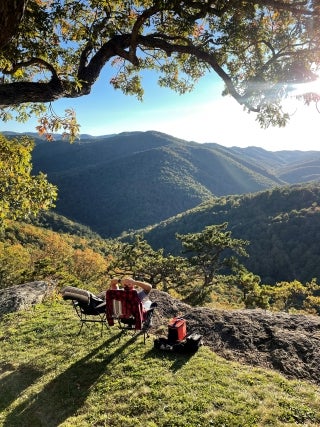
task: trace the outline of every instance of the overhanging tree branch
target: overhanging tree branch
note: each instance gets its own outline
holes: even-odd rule
[[[3,30],[0,36],[0,108],[21,106],[27,103],[46,103],[62,98],[75,98],[89,94],[105,65],[119,64],[119,69],[111,83],[125,93],[136,94],[139,98],[143,91],[137,76],[144,68],[160,71],[162,84],[183,93],[187,86],[186,81],[196,81],[208,68],[219,76],[225,84],[227,93],[248,110],[261,114],[270,105],[266,121],[282,125],[280,101],[287,83],[309,81],[320,68],[320,6],[318,1],[272,0],[216,1],[174,0],[150,2],[146,0],[131,2],[118,0],[113,2],[98,1],[90,2],[74,0],[55,1],[43,0],[2,0],[0,6],[0,21]]]
[[[239,104],[244,105],[252,111],[257,112],[258,110],[249,105],[246,100],[246,96],[243,96],[238,93],[230,77],[223,69],[219,64],[216,58],[214,53],[209,53],[193,45],[188,44],[184,45],[180,44],[171,44],[164,40],[164,35],[160,38],[156,36],[157,37],[147,36],[140,36],[140,40],[142,45],[146,47],[158,48],[166,52],[169,57],[174,53],[184,53],[194,57],[210,66],[214,72],[218,74],[224,82],[228,90],[229,94],[235,98]]]

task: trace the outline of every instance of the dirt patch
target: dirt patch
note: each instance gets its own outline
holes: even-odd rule
[[[187,321],[188,333],[198,332],[203,335],[204,343],[219,355],[229,360],[276,370],[291,378],[304,379],[320,385],[319,371],[320,367],[320,318],[316,316],[298,315],[293,315],[281,312],[275,313],[259,309],[249,310],[217,310],[205,308],[195,308],[177,301],[164,292],[153,290],[150,298],[158,303],[157,313],[155,317],[155,328],[166,325],[168,319],[178,315],[184,317]]]

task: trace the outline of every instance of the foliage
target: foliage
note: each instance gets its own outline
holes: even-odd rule
[[[137,235],[132,243],[119,244],[117,248],[120,249],[116,252],[113,252],[114,259],[114,263],[110,263],[110,271],[112,275],[112,270],[117,271],[121,271],[123,275],[128,274],[134,274],[139,276],[148,274],[148,280],[152,282],[153,285],[157,284],[156,274],[152,276],[151,272],[146,272],[144,266],[146,263],[151,264],[155,261],[158,255],[161,256],[161,250],[158,251],[158,253],[152,249],[150,245],[146,241],[141,238],[143,236]]]
[[[42,172],[35,176],[31,175],[31,154],[33,147],[33,141],[26,137],[18,139],[9,140],[0,134],[0,229],[8,219],[18,219],[27,218],[38,213],[42,210],[46,210],[54,206],[54,202],[57,196],[57,191],[56,187],[48,182],[45,175]]]
[[[20,244],[19,243],[11,244],[0,242],[0,289],[18,284],[24,282],[30,268],[31,264],[31,257],[29,251]]]
[[[244,1],[239,8],[239,1],[218,2],[214,1],[196,2],[189,0],[177,1],[107,1],[103,0],[79,1],[20,0],[14,4],[22,5],[18,11],[9,7],[10,0],[3,0],[2,11],[4,17],[3,22],[11,22],[11,31],[5,26],[0,46],[0,66],[2,77],[0,88],[0,104],[2,108],[2,119],[10,118],[10,109],[16,109],[20,120],[27,119],[30,114],[40,113],[38,104],[51,102],[62,97],[73,98],[88,94],[105,66],[114,67],[115,71],[110,83],[115,88],[141,99],[143,95],[141,76],[143,70],[153,70],[159,73],[159,85],[171,88],[179,93],[184,93],[192,88],[199,78],[209,71],[218,75],[225,84],[225,94],[231,95],[247,110],[257,113],[257,119],[262,127],[273,125],[284,126],[290,117],[281,109],[281,102],[291,91],[294,84],[315,80],[319,65],[319,7],[317,2],[271,1]],[[42,119],[41,131],[55,130],[58,121],[53,118]],[[62,120],[61,124],[74,135],[78,132],[76,121]],[[314,93],[305,95],[305,102],[318,101],[320,96]]]
[[[181,241],[183,248],[182,253],[187,255],[187,258],[195,273],[202,281],[199,287],[193,289],[192,300],[202,304],[211,291],[214,279],[220,271],[227,268],[231,269],[237,266],[236,259],[231,255],[232,251],[239,255],[246,256],[245,246],[250,243],[240,239],[231,238],[231,231],[227,231],[227,223],[222,224],[207,226],[199,233],[193,233],[182,235],[177,233],[176,238]]]
[[[0,289],[34,280],[54,280],[60,288],[67,285],[75,286],[89,290],[97,294],[106,290],[111,277],[128,274],[151,282],[154,287],[169,293],[193,305],[206,304],[214,307],[227,308],[267,308],[274,311],[282,310],[314,314],[320,314],[320,288],[315,279],[304,284],[297,281],[289,282],[280,282],[273,286],[262,284],[260,278],[236,263],[231,275],[222,274],[217,271],[214,279],[208,287],[204,288],[200,278],[199,267],[193,265],[184,257],[163,254],[162,250],[154,251],[141,236],[131,243],[122,243],[116,240],[104,240],[100,238],[53,232],[30,224],[10,222],[0,240]],[[76,228],[72,224],[71,231]]]
[[[213,307],[229,308],[259,308],[266,309],[277,312],[285,312],[305,314],[319,315],[320,311],[320,287],[315,279],[303,284],[297,280],[290,282],[283,281],[272,285],[266,285],[261,282],[261,278],[241,267],[235,275],[227,276],[219,276],[219,280],[211,295],[212,300],[209,305]]]
[[[102,338],[96,324],[76,336],[79,326],[70,303],[53,300],[37,306],[32,310],[9,314],[3,317],[0,326],[0,336],[2,348],[0,357],[1,375],[0,401],[1,405],[0,424],[10,426],[55,425],[73,427],[105,426],[114,427],[196,427],[224,426],[233,427],[291,427],[299,425],[318,426],[320,422],[319,400],[320,388],[305,381],[289,380],[271,371],[226,361],[204,346],[193,356],[166,353],[153,349],[152,336],[144,344],[141,338],[119,337],[117,330],[105,330]]]
[[[319,294],[316,296],[310,295],[306,297],[305,301],[304,302],[304,306],[303,306],[307,313],[315,314],[316,315],[320,315],[320,299]]]
[[[83,282],[85,283],[98,281],[105,274],[107,263],[104,257],[100,254],[89,248],[85,248],[83,249],[75,249],[72,256],[72,262],[74,274]]]
[[[261,278],[249,271],[245,268],[242,265],[238,270],[235,275],[230,278],[228,278],[232,285],[236,287],[242,291],[242,299],[246,308],[254,308],[258,307],[266,309],[270,307],[270,298],[263,291],[263,286],[261,286]]]
[[[97,293],[106,288],[106,271],[109,263],[108,254],[110,254],[112,245],[107,241],[100,239],[91,239],[64,233],[58,233],[28,224],[15,222],[9,222],[3,233],[0,243],[0,287],[6,287],[34,280],[43,280],[50,279],[56,281],[60,286],[71,285],[86,288]]]
[[[282,282],[278,283],[273,286],[263,286],[261,292],[268,298],[270,306],[277,311],[302,310],[306,309],[310,313],[314,312],[316,314],[319,310],[319,302],[317,299],[320,292],[320,287],[315,279],[305,284],[305,285],[296,280],[289,282]]]

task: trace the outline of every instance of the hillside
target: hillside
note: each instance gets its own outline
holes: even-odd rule
[[[34,172],[42,171],[48,174],[49,180],[59,186],[59,197],[55,211],[87,226],[105,237],[114,237],[126,230],[144,227],[185,211],[214,196],[253,192],[285,183],[261,165],[257,165],[254,158],[244,158],[240,155],[215,144],[199,144],[178,139],[158,132],[151,131],[126,133],[113,136],[104,136],[93,138],[83,137],[81,141],[71,145],[67,142],[59,141],[52,143],[37,141],[33,156]]]
[[[129,132],[116,135],[93,137],[83,135],[80,141],[73,144],[59,140],[53,143],[38,140],[33,155],[34,172],[42,171],[48,174],[49,180],[58,185],[59,193],[56,212],[89,227],[104,237],[116,237],[124,231],[142,228],[159,222],[192,208],[213,197],[251,193],[281,185],[310,181],[319,179],[320,161],[320,152],[285,151],[271,152],[255,147],[242,148],[236,147],[227,148],[215,143],[200,144],[195,142],[182,140],[159,132]]]
[[[313,157],[311,157],[303,162],[295,162],[288,166],[284,167],[279,171],[278,176],[289,183],[303,182],[316,181],[320,181],[320,175],[319,152]]]
[[[23,304],[23,285],[10,291],[20,295],[23,311],[2,315],[0,333],[3,350],[0,357],[1,374],[0,405],[0,424],[6,427],[21,426],[29,427],[42,426],[90,427],[95,426],[122,427],[182,427],[209,426],[284,427],[300,425],[315,427],[320,424],[319,393],[319,320],[310,316],[300,316],[251,310],[223,311],[201,308],[193,309],[163,293],[154,290],[152,297],[159,302],[153,334],[158,326],[166,328],[168,319],[178,314],[186,317],[189,331],[196,330],[204,334],[205,344],[195,355],[182,355],[153,349],[153,335],[144,344],[141,337],[124,336],[119,340],[118,330],[105,329],[101,337],[99,328],[92,326],[76,336],[79,325],[70,303],[56,299],[49,299],[30,308]],[[1,302],[7,299],[1,291]],[[28,295],[32,289],[31,284],[27,287]]]
[[[79,234],[96,232],[105,237],[126,237],[128,232],[141,231],[154,248],[163,247],[166,252],[181,253],[174,235],[178,232],[183,234],[202,230],[206,225],[215,224],[227,221],[234,236],[251,241],[248,251],[251,258],[243,260],[247,268],[261,277],[263,282],[272,284],[278,281],[295,279],[305,282],[320,276],[318,258],[319,202],[317,184],[287,187],[285,183],[312,181],[318,182],[318,168],[320,152],[283,151],[271,152],[255,147],[242,148],[236,147],[227,148],[214,143],[200,144],[175,138],[160,132],[130,132],[117,135],[94,137],[83,135],[80,142],[71,145],[60,140],[50,143],[37,139],[33,157],[34,169],[47,172],[50,180],[59,186],[59,198],[53,216],[44,216],[38,224],[55,229]],[[62,220],[58,213],[71,219]],[[84,224],[76,227],[74,222]]]
[[[237,147],[225,147],[215,143],[200,144],[192,141],[186,141],[155,131],[147,132],[127,132],[116,135],[104,135],[95,137],[88,135],[81,135],[81,139],[73,144],[60,140],[58,134],[54,143],[44,141],[39,139],[36,134],[29,134],[37,142],[33,155],[33,167],[35,173],[42,171],[48,175],[50,181],[58,185],[59,191],[56,212],[89,227],[104,237],[116,237],[124,231],[137,229],[152,225],[192,208],[213,197],[251,193],[281,185],[318,180],[320,166],[320,152],[284,151],[272,152],[256,147],[241,148]],[[13,132],[4,132],[7,137],[20,135]]]
[[[258,193],[239,196],[222,197],[206,202],[195,208],[153,226],[138,231],[155,249],[164,248],[167,253],[180,254],[181,250],[180,242],[174,237],[176,233],[184,234],[201,231],[207,225],[222,223],[226,221],[233,237],[248,240],[250,244],[247,249],[250,258],[241,259],[248,269],[261,277],[263,283],[273,283],[281,281],[299,280],[303,282],[310,281],[314,278],[320,278],[319,252],[320,226],[320,186],[316,184],[283,187]]]

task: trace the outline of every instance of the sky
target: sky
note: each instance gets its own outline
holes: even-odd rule
[[[118,134],[122,132],[155,130],[189,141],[194,141],[199,143],[214,142],[227,147],[235,146],[239,147],[258,146],[270,151],[289,150],[315,150],[320,151],[320,105],[318,110],[314,104],[307,108],[300,102],[289,100],[284,107],[291,117],[290,123],[284,128],[275,128],[261,129],[256,121],[253,113],[244,112],[242,107],[231,97],[222,97],[223,84],[215,74],[209,74],[202,78],[190,93],[180,95],[167,88],[160,88],[157,84],[155,76],[150,73],[144,76],[145,95],[142,102],[131,96],[125,95],[111,87],[109,83],[110,76],[106,70],[92,89],[91,94],[77,99],[60,100],[53,103],[54,111],[59,115],[63,115],[66,108],[72,108],[76,111],[77,119],[81,126],[80,133],[94,135]],[[0,122],[0,131],[35,132],[38,120],[34,119],[22,124],[12,121],[6,123]],[[316,82],[318,86],[320,91],[320,82]]]

